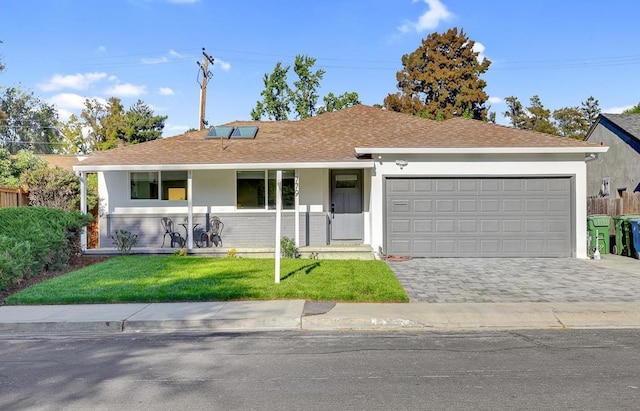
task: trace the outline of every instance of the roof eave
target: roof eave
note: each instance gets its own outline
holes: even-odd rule
[[[400,148],[396,147],[392,148],[358,147],[355,148],[356,155],[377,154],[548,154],[603,153],[608,151],[609,147],[605,146],[594,146],[592,147],[586,146],[584,147],[474,147],[452,148]]]
[[[358,161],[332,162],[309,162],[287,163],[245,163],[223,164],[157,164],[135,165],[131,164],[115,165],[84,165],[80,164],[73,167],[73,171],[84,172],[130,171],[157,171],[170,170],[174,171],[185,170],[226,170],[283,169],[314,169],[321,168],[344,169],[365,169],[374,167],[373,161],[362,160]]]

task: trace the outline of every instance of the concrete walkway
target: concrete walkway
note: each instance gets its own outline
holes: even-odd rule
[[[550,301],[528,300],[523,297],[528,295],[526,287],[518,292],[522,301],[508,301],[509,293],[515,293],[507,288],[487,291],[497,301],[447,302],[413,302],[406,304],[333,303],[307,303],[301,300],[191,303],[118,304],[34,306],[0,306],[0,333],[99,333],[187,331],[214,332],[272,330],[344,330],[349,329],[382,330],[439,330],[443,331],[488,329],[567,328],[640,328],[640,261],[618,256],[606,256],[601,261],[549,260],[568,264],[557,280],[538,290],[538,295],[545,295]],[[518,278],[534,277],[538,273],[533,266],[524,266],[525,260],[519,260],[524,265],[516,271],[520,275],[503,278],[506,282]],[[583,286],[585,272],[593,272],[589,286]],[[442,296],[455,296],[456,292],[444,287],[440,292]],[[561,283],[568,289],[561,293],[551,292]],[[479,260],[478,264],[492,264],[490,260]],[[543,268],[548,262],[536,260]],[[569,292],[574,287],[580,289],[579,293]],[[485,268],[486,274],[492,276],[493,272]],[[502,301],[493,295],[506,297]],[[450,272],[452,277],[459,276],[454,272]],[[614,298],[619,290],[620,299]],[[458,263],[449,268],[457,269]],[[471,266],[462,264],[469,271]],[[548,276],[544,281],[553,281]],[[571,267],[577,267],[574,273]]]

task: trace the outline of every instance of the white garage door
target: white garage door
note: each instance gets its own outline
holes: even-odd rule
[[[567,177],[542,177],[538,178],[386,178],[386,209],[385,250],[386,254],[407,255],[418,257],[570,257],[572,253],[571,180]]]

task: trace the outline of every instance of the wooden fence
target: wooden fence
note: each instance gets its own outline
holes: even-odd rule
[[[622,198],[587,198],[587,215],[592,215],[596,214],[605,215],[609,215],[613,218],[623,214],[640,214],[640,192],[635,192],[633,193],[623,193]],[[611,233],[614,233],[613,221],[612,219],[611,229]]]
[[[0,186],[0,208],[5,207],[29,206],[28,192],[22,190],[22,189],[14,187]]]

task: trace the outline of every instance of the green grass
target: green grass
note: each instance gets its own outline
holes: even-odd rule
[[[214,258],[163,256],[123,256],[107,260],[30,287],[8,298],[6,303],[10,305],[27,304],[131,303],[144,302],[213,301],[246,300],[301,299],[323,301],[366,302],[408,302],[408,297],[394,275],[383,261],[287,259],[281,259],[281,283],[274,284],[274,259]]]

